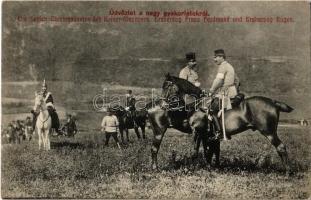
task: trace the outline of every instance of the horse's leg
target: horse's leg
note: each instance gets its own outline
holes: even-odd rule
[[[38,128],[37,131],[38,135],[38,139],[39,151],[41,149],[42,141],[42,134],[41,129]]]
[[[286,170],[286,171],[290,171],[290,167],[289,163],[288,154],[286,148],[286,147],[279,138],[276,133],[274,134],[268,134],[270,135],[265,134],[265,135],[271,143],[276,149],[276,150],[282,161],[285,166]]]
[[[267,114],[261,122],[256,124],[257,128],[263,135],[267,137],[270,142],[276,149],[276,150],[282,161],[285,166],[287,172],[291,171],[290,170],[288,155],[286,148],[286,147],[279,138],[277,134],[278,123],[279,119],[279,114],[277,110],[273,111],[274,110],[270,111],[269,115]]]
[[[202,143],[203,141],[204,154],[206,161],[208,165],[211,165],[213,153],[213,150],[211,149],[210,142],[208,141],[208,137],[206,137],[206,136],[202,134],[198,137],[201,137]]]
[[[124,129],[120,127],[119,132],[120,130],[121,140],[122,144],[125,144],[124,137]]]
[[[44,129],[43,135],[44,137],[44,148],[45,150],[49,150],[49,143],[48,145],[49,139],[49,134],[48,136],[49,132],[49,129]]]
[[[24,139],[29,140],[28,132],[28,128],[26,126],[24,131],[25,137],[26,138]]]
[[[157,169],[158,168],[157,157],[158,152],[164,135],[165,131],[154,131],[154,136],[152,144],[151,152],[152,156],[152,167],[153,169]]]
[[[154,134],[151,150],[151,155],[152,161],[151,165],[153,169],[157,169],[158,168],[157,157],[158,152],[164,135],[169,125],[169,121],[168,120],[166,111],[160,108],[153,108],[149,110],[148,111],[148,116],[151,127],[153,131],[153,136]]]
[[[140,127],[142,131],[143,139],[146,139],[145,129],[145,125],[141,125]]]
[[[42,133],[43,141],[43,149],[46,150],[47,150],[46,136],[46,129],[45,131],[43,127]]]
[[[47,150],[48,150],[52,149],[50,147],[50,130],[51,132],[50,128],[48,131],[47,129]]]
[[[154,135],[152,145],[151,151],[152,159],[152,169],[154,169],[154,170],[158,168],[157,157],[158,152],[164,135],[166,131],[167,127],[165,126],[164,126],[161,128],[157,122],[152,122],[151,125]]]
[[[193,157],[196,158],[198,157],[199,149],[201,141],[201,139],[198,132],[194,130],[193,132],[194,136],[194,149],[195,151]]]
[[[134,129],[138,139],[142,138],[141,137],[139,132],[138,127],[134,127]]]
[[[214,141],[212,141],[210,145],[210,150],[214,152],[213,153],[215,154],[215,163],[216,167],[219,167],[220,165],[220,141],[218,140]]]
[[[129,137],[129,129],[126,128],[125,130],[126,134],[127,142],[130,142]]]

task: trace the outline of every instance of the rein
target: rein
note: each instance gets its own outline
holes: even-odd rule
[[[40,117],[38,117],[40,121],[44,124],[50,117],[50,115],[48,115],[47,119],[43,121],[43,120],[40,119]]]
[[[207,105],[207,107],[211,107],[210,106],[213,98],[214,100],[215,96],[206,96],[206,94],[205,93],[201,93],[204,95],[197,99],[196,99],[194,104],[197,105],[202,104],[203,106]],[[159,99],[165,100],[163,101],[168,101],[169,98],[168,98],[170,91],[171,93],[170,89],[167,89],[165,93],[165,94],[164,98],[163,96]],[[173,87],[175,84],[171,81],[164,81],[168,83],[168,88],[171,87]],[[181,109],[187,106],[188,105],[184,105],[174,109],[175,110]],[[181,96],[184,96],[188,93],[185,93]],[[205,101],[206,103],[203,102]]]
[[[41,119],[39,114],[38,118],[43,125],[44,125],[45,121],[46,123],[50,117],[49,113],[48,112],[48,117],[44,120]],[[42,113],[47,110],[46,108],[44,109],[42,108],[42,104],[38,105],[40,106],[40,113]]]

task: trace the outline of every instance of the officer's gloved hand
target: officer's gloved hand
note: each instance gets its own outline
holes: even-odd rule
[[[213,93],[209,91],[207,94],[208,97],[212,97],[213,95]]]

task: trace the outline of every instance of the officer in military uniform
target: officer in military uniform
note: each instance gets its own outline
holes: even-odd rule
[[[200,87],[201,84],[200,83],[198,80],[199,77],[197,71],[198,70],[196,61],[196,57],[194,52],[190,52],[186,54],[186,59],[188,62],[186,66],[181,70],[179,74],[179,78],[181,78],[187,80],[197,87]]]
[[[136,109],[135,104],[136,104],[136,100],[133,94],[132,95],[132,90],[128,90],[128,93],[126,95],[126,110],[129,111],[131,116],[133,120],[134,126],[137,127],[137,125],[135,121],[136,112],[135,114]]]
[[[214,51],[214,61],[217,65],[218,67],[218,71],[216,77],[213,82],[212,86],[211,86],[209,95],[215,95],[216,98],[212,101],[212,113],[215,123],[216,127],[216,131],[219,132],[220,131],[220,127],[218,119],[216,117],[220,109],[221,104],[219,103],[220,99],[224,98],[224,105],[223,105],[226,110],[231,109],[231,103],[230,99],[234,99],[236,97],[237,93],[237,89],[236,84],[239,84],[239,82],[234,69],[233,66],[226,61],[226,57],[225,53],[223,49],[219,49]]]
[[[47,91],[47,85],[45,81],[44,79],[42,86],[41,93],[45,101],[47,108],[48,111],[50,116],[51,116],[52,122],[52,126],[58,134],[61,134],[61,132],[59,129],[60,127],[59,118],[55,108],[53,104],[53,97],[51,93]],[[31,112],[33,115],[33,130],[35,130],[35,126],[37,117],[39,113],[35,113],[35,112],[33,109]]]

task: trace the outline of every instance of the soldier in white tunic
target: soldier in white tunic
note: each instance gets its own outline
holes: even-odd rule
[[[113,114],[113,110],[112,108],[108,108],[108,115],[104,117],[101,124],[102,130],[105,134],[106,135],[105,146],[109,146],[108,145],[111,135],[113,137],[118,146],[119,146],[119,141],[117,136],[119,127],[119,122],[117,117]]]
[[[210,95],[214,95],[217,97],[213,100],[212,105],[212,114],[215,122],[216,128],[216,132],[220,132],[220,127],[219,122],[216,116],[217,116],[218,112],[221,108],[219,107],[221,106],[219,102],[221,98],[224,98],[224,105],[223,105],[225,109],[231,109],[231,105],[230,98],[234,99],[237,95],[237,91],[236,84],[239,84],[238,81],[235,71],[232,65],[227,62],[225,53],[223,49],[219,49],[214,51],[215,55],[214,56],[214,60],[218,67],[218,71],[216,76],[210,89]]]

